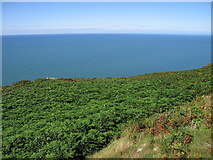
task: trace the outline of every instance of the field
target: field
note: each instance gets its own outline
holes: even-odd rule
[[[168,72],[156,73],[131,77],[115,78],[105,78],[101,79],[95,78],[85,79],[81,78],[69,79],[40,79],[33,81],[21,81],[16,83],[11,86],[4,86],[2,91],[3,113],[2,121],[3,125],[3,158],[71,158],[80,159],[99,151],[105,147],[115,138],[119,138],[122,134],[122,130],[130,124],[142,124],[154,114],[162,114],[168,112],[178,106],[184,105],[203,95],[209,95],[211,92],[211,64],[199,69],[176,72]]]

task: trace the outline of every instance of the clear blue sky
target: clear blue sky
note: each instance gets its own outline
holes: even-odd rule
[[[130,33],[177,34],[211,34],[211,3],[209,2],[166,2],[140,2],[136,3],[132,2],[107,2],[103,3],[93,2],[79,2],[81,3],[73,2],[3,2],[2,6],[3,30],[3,35],[14,34],[47,34],[70,33]]]

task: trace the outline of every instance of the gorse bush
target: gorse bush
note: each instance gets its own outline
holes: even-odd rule
[[[101,149],[108,144],[115,136],[119,136],[121,129],[127,122],[134,121],[141,122],[155,113],[160,113],[171,109],[175,106],[182,105],[192,100],[197,96],[210,94],[211,72],[210,65],[203,68],[195,70],[176,72],[157,73],[126,78],[84,79],[41,79],[33,81],[24,81],[18,82],[11,86],[3,87],[3,158],[70,158],[81,159],[90,154]],[[182,138],[187,135],[176,135]]]

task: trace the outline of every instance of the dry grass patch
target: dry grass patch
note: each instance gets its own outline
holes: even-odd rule
[[[211,133],[212,119],[211,114],[212,106],[211,95],[199,97],[192,102],[188,104],[181,107],[177,107],[171,111],[153,116],[146,120],[142,126],[146,128],[141,129],[139,123],[136,123],[127,127],[123,132],[121,138],[114,141],[107,147],[101,151],[94,154],[89,158],[211,158],[212,149],[211,140]]]

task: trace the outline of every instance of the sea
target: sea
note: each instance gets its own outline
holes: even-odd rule
[[[18,81],[25,80],[32,80],[49,77],[54,78],[96,78],[119,77],[127,77],[146,74],[148,73],[174,71],[197,69],[211,63],[211,35],[170,35],[138,34],[59,34],[57,35],[14,35],[2,36],[2,73],[3,77],[2,86],[10,85]]]

